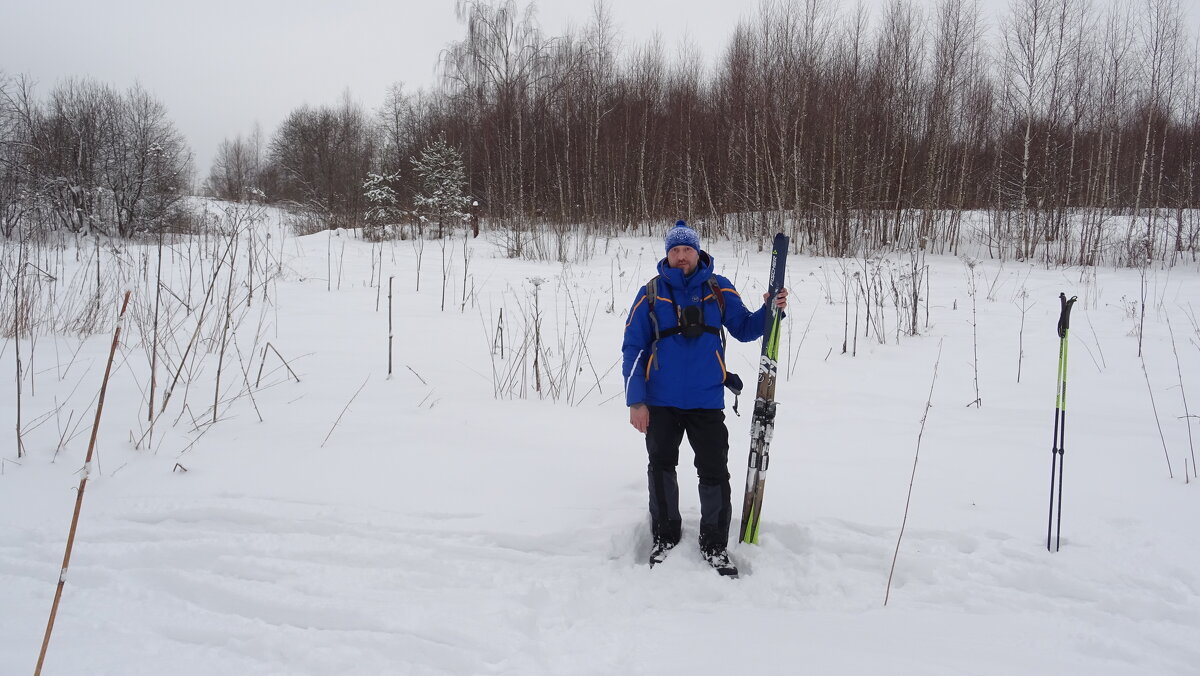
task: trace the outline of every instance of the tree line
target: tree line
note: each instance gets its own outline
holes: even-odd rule
[[[990,31],[975,0],[892,1],[873,15],[861,7],[848,12],[831,0],[769,0],[736,26],[711,68],[693,46],[670,59],[661,41],[624,48],[607,4],[599,0],[583,28],[554,36],[542,33],[532,5],[512,0],[455,0],[464,35],[439,54],[440,84],[431,91],[390,88],[381,107],[371,112],[347,97],[336,105],[297,107],[268,139],[259,131],[223,142],[205,183],[211,194],[230,199],[260,199],[292,205],[322,227],[360,227],[383,216],[418,221],[430,180],[413,165],[439,139],[463,166],[461,192],[471,200],[441,213],[469,212],[512,229],[552,223],[589,231],[629,231],[683,216],[716,235],[754,237],[787,228],[803,250],[842,256],[875,247],[917,247],[954,253],[965,239],[983,243],[995,255],[1083,263],[1165,258],[1200,248],[1197,142],[1200,138],[1200,78],[1195,39],[1178,0],[1141,0],[1101,7],[1088,0],[1012,0]],[[386,194],[393,202],[384,210],[370,198]]]
[[[24,223],[21,233],[61,230],[73,233],[97,233],[128,237],[150,230],[183,227],[189,219],[180,204],[191,188],[191,155],[186,142],[170,120],[162,103],[138,85],[122,91],[89,79],[70,78],[56,85],[44,99],[39,99],[29,78],[7,77],[0,72],[0,235],[10,239]]]
[[[968,233],[1012,257],[1056,256],[1063,262],[1091,263],[1108,254],[1125,261],[1197,249],[1200,227],[1186,210],[1197,207],[1200,127],[1200,84],[1195,43],[1178,0],[1144,0],[1098,8],[1086,0],[1012,0],[994,33],[987,32],[978,2],[941,0],[927,6],[896,0],[871,17],[864,8],[842,15],[831,0],[768,2],[737,26],[711,71],[694,49],[669,60],[660,41],[622,52],[609,8],[599,1],[584,29],[558,36],[542,35],[531,3],[456,0],[465,35],[440,54],[441,86],[409,95],[396,85],[373,116],[345,100],[341,107],[296,110],[271,142],[264,167],[278,194],[299,201],[305,192],[322,194],[352,220],[365,211],[355,184],[367,165],[397,176],[399,195],[416,192],[408,161],[438,134],[463,153],[468,189],[488,217],[513,225],[537,221],[630,229],[683,216],[721,233],[754,236],[789,227],[810,252],[844,255],[864,246],[915,246],[953,252]],[[966,234],[963,213],[984,210],[988,219]],[[328,159],[322,169],[305,165],[315,154]]]

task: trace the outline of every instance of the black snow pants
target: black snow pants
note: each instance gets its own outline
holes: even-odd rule
[[[727,548],[732,509],[728,467],[728,432],[723,411],[718,409],[684,409],[650,406],[646,442],[649,460],[648,467],[649,507],[653,537],[657,542],[678,543],[681,536],[681,518],[678,505],[679,491],[676,470],[678,464],[680,444],[685,433],[694,452],[694,463],[698,474],[701,515],[699,543],[703,552],[721,551]]]

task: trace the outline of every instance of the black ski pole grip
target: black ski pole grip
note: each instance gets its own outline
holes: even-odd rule
[[[1061,310],[1057,328],[1058,336],[1064,338],[1069,328],[1070,312],[1073,305],[1077,300],[1077,296],[1073,296],[1068,300],[1064,293],[1060,293],[1060,300]]]

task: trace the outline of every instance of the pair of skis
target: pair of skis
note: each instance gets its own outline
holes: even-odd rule
[[[759,529],[766,475],[769,465],[769,447],[773,433],[776,410],[775,395],[782,312],[775,304],[775,297],[783,287],[786,259],[789,241],[786,235],[779,233],[774,237],[770,267],[767,305],[771,310],[766,320],[759,363],[758,382],[751,424],[751,440],[748,461],[748,468],[739,536],[739,542],[758,543]]]

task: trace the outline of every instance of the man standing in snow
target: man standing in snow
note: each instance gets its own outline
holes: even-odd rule
[[[714,273],[713,258],[701,249],[698,234],[681,220],[665,236],[666,257],[658,263],[658,276],[639,290],[628,316],[623,345],[623,375],[631,425],[645,435],[648,454],[649,507],[653,539],[650,566],[660,562],[682,537],[676,469],[681,441],[685,433],[695,455],[701,510],[699,544],[706,561],[724,575],[738,574],[726,553],[732,512],[728,466],[728,431],[725,425],[723,385],[739,393],[742,381],[725,370],[725,339],[722,327],[741,342],[761,339],[769,312],[764,293],[764,305],[753,313],[748,310],[730,280]],[[787,289],[780,289],[774,304],[781,309],[786,307]]]

